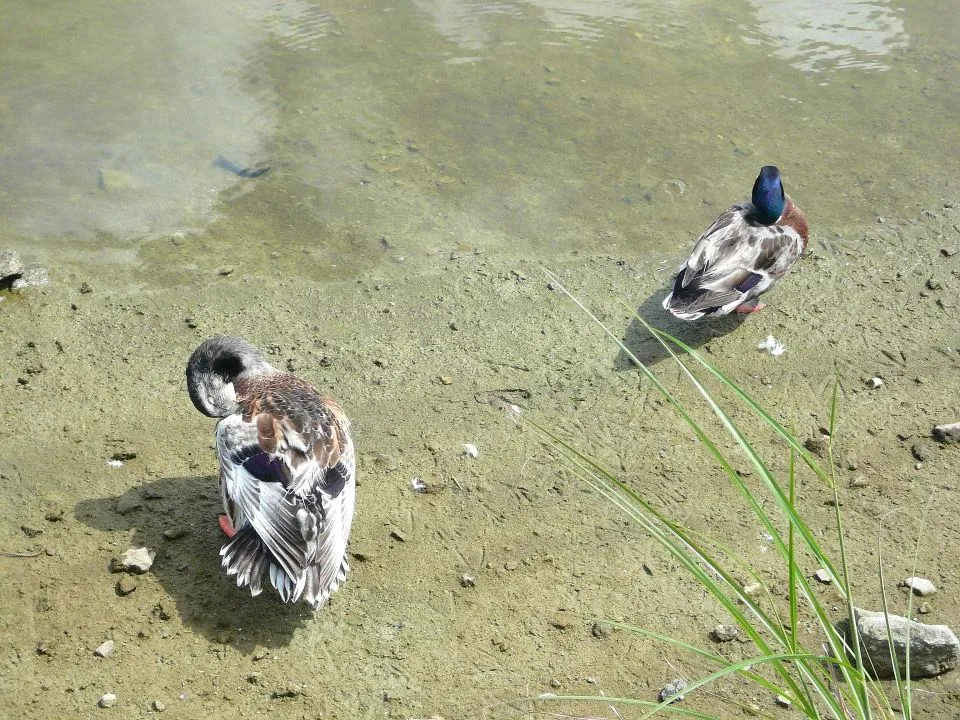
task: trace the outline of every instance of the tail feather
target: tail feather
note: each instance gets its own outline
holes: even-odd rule
[[[242,528],[220,551],[222,567],[226,570],[228,576],[236,576],[237,587],[249,587],[252,596],[258,596],[262,591],[264,583],[268,580],[278,591],[284,602],[296,602],[302,593],[303,578],[299,583],[288,575],[280,566],[270,551],[257,534],[253,527],[248,525]]]
[[[308,602],[312,610],[318,610],[346,578],[349,571],[349,566],[345,557],[335,572],[331,574],[330,569],[317,565],[313,565],[306,569],[304,576],[303,598]]]

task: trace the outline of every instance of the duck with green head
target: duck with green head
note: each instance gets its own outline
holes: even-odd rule
[[[707,315],[725,315],[732,312],[752,313],[765,307],[756,299],[785,274],[807,247],[808,227],[802,212],[785,193],[778,168],[764,165],[755,181],[750,202],[739,203],[725,210],[697,240],[689,257],[679,268],[672,291],[663,301],[663,307],[679,318],[692,321]]]

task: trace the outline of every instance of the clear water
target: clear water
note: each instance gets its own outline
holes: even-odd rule
[[[944,197],[956,185],[960,140],[957,38],[960,10],[947,0],[908,3],[798,0],[723,2],[620,0],[462,2],[439,0],[365,4],[272,0],[151,3],[83,0],[71,3],[7,3],[0,35],[0,229],[30,258],[50,264],[92,263],[117,269],[142,266],[153,283],[177,284],[178,263],[159,239],[201,236],[215,258],[255,270],[270,260],[283,271],[322,278],[352,275],[388,257],[411,263],[449,246],[545,255],[610,246],[675,253],[722,208],[745,197],[759,165],[779,164],[792,197],[807,211],[814,234],[829,239],[874,216],[914,214]],[[213,162],[220,156],[239,168],[271,168],[256,178],[243,178]]]

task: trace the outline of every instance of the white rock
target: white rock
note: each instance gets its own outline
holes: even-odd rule
[[[927,579],[920,577],[907,577],[901,584],[902,587],[910,588],[914,594],[924,597],[934,594],[936,592],[936,588],[933,582]]]
[[[479,448],[474,444],[470,443],[466,443],[462,445],[463,449],[463,452],[468,456],[472,458],[477,458],[479,454]]]
[[[789,699],[782,695],[777,695],[774,701],[778,706],[785,708],[789,708],[792,704]]]
[[[95,655],[102,658],[107,658],[112,656],[115,651],[115,643],[112,639],[108,639],[94,650]]]
[[[113,707],[116,703],[118,698],[116,694],[112,693],[106,693],[101,696],[98,701],[98,706],[102,708],[109,708]]]
[[[867,385],[873,389],[878,389],[884,385],[883,379],[877,376],[873,376],[868,382]]]
[[[772,356],[779,356],[786,352],[786,348],[780,340],[776,339],[772,334],[767,336],[765,340],[761,341],[757,346],[757,350],[766,351]]]
[[[944,444],[960,442],[960,422],[944,424],[935,426],[932,432],[934,439]]]
[[[157,553],[145,547],[141,548],[129,548],[118,558],[113,559],[111,569],[115,572],[125,571],[140,574],[148,572],[152,566]]]
[[[829,573],[826,569],[822,568],[817,570],[814,574],[814,578],[819,582],[825,584],[830,584],[832,581]]]

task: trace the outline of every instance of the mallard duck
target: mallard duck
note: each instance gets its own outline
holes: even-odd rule
[[[690,256],[679,268],[672,291],[663,301],[663,307],[680,319],[695,320],[707,314],[725,315],[731,312],[752,313],[765,307],[756,299],[785,274],[807,247],[808,228],[803,213],[784,192],[778,168],[774,166],[763,166],[753,186],[751,201],[737,204],[725,210],[697,240]]]
[[[229,576],[235,576],[238,587],[247,586],[255,597],[269,580],[284,602],[305,601],[316,611],[345,579],[349,570],[346,549],[354,511],[355,489],[355,451],[349,432],[350,424],[339,405],[305,381],[271,366],[261,351],[241,338],[218,336],[204,341],[192,354],[186,368],[188,392],[195,407],[206,416],[222,418],[216,426],[215,437],[220,469],[219,485],[225,512],[219,524],[229,539],[220,551],[221,563]]]

